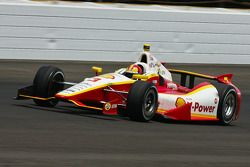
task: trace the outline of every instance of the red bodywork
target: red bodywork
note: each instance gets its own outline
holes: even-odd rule
[[[78,94],[72,96],[68,96],[56,95],[56,98],[69,101],[79,106],[84,108],[97,110],[101,111],[105,114],[110,115],[116,115],[119,113],[119,109],[126,109],[126,103],[127,93],[129,92],[130,88],[133,83],[128,84],[114,85],[103,87],[86,92]],[[212,120],[217,121],[219,118],[208,118],[196,117],[191,119],[191,115],[190,110],[192,103],[188,103],[184,105],[167,111],[157,111],[157,113],[168,117],[169,118],[177,120]],[[205,82],[198,85],[191,89],[178,85],[178,90],[173,90],[172,88],[168,88],[167,85],[170,81],[164,81],[164,84],[160,83],[160,78],[158,75],[147,80],[147,82],[151,82],[155,83],[156,87],[157,87],[158,93],[162,93],[178,95],[184,95],[199,89],[210,84]],[[235,120],[239,117],[241,94],[238,88],[231,83],[232,74],[227,74],[218,77],[208,76],[212,78],[210,78],[226,84],[232,85],[235,89],[237,93],[238,103],[237,107],[237,111],[235,115]],[[116,91],[108,91],[105,89],[112,90]],[[124,92],[122,93],[116,93],[118,92]]]

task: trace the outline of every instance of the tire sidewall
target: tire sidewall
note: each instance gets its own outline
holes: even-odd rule
[[[49,76],[48,83],[48,88],[47,89],[48,93],[48,97],[54,96],[58,91],[59,90],[52,90],[52,89],[54,85],[52,84],[56,81],[52,80],[57,76],[55,75],[61,75],[61,76],[64,80],[64,73],[61,71],[57,71],[50,74],[52,75]]]
[[[62,81],[64,81],[64,74],[62,70],[56,67],[52,66],[42,66],[38,71],[34,79],[33,83],[34,91],[34,95],[40,97],[46,98],[49,97],[53,97],[58,90],[53,90],[53,82],[55,81],[53,81],[56,76],[57,78],[59,74],[60,76]],[[53,99],[45,101],[38,100],[34,99],[35,103],[42,106],[51,106],[49,107],[55,106],[58,102],[58,100],[57,99]],[[64,87],[60,88],[58,89],[64,89],[62,88]]]
[[[235,89],[231,87],[227,87],[229,88],[226,90],[221,102],[220,107],[221,111],[220,111],[221,113],[219,114],[219,118],[223,124],[229,124],[233,121],[237,108],[237,98]],[[233,94],[235,100],[234,103],[235,103],[232,113],[228,116],[226,115],[225,106],[225,105],[227,98],[230,94]]]
[[[131,87],[128,95],[127,104],[127,113],[131,120],[137,121],[146,122],[152,119],[155,114],[156,111],[158,106],[158,93],[156,88],[154,84],[148,82],[142,81],[138,80],[140,81],[136,81]],[[153,112],[149,115],[145,114],[144,104],[145,102],[145,98],[149,95],[151,90],[153,90],[154,95],[156,104],[155,104]]]
[[[223,83],[215,82],[211,83],[216,87],[217,91],[218,91],[219,101],[217,112],[217,117],[222,125],[228,125],[233,121],[237,110],[238,104],[238,99],[237,94],[235,89],[232,85],[228,85]],[[225,115],[226,115],[225,110],[225,101],[228,95],[230,95],[232,92],[235,98],[235,108],[233,112],[230,116],[226,118]]]
[[[155,86],[150,87],[152,88],[147,89],[147,91],[145,92],[143,101],[142,106],[142,110],[143,108],[142,112],[144,119],[148,121],[152,119],[153,118],[155,114],[154,110],[156,110],[155,108],[159,107],[157,106],[158,102],[157,91]],[[154,93],[154,100],[155,102],[154,101],[155,105],[154,103],[153,113],[152,111],[150,115],[147,115],[146,113],[144,104],[147,97],[151,92],[152,90]]]

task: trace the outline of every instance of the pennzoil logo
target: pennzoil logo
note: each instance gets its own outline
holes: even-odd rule
[[[104,107],[106,111],[110,110],[111,108],[111,104],[110,103],[106,103]]]

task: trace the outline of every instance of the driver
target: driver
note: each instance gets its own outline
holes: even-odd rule
[[[135,74],[139,74],[141,75],[146,73],[146,66],[144,64],[146,63],[135,63],[127,67],[126,72],[125,70],[124,75],[130,78],[133,78],[131,77]]]
[[[134,64],[130,65],[127,69],[126,72],[134,74],[143,74],[143,70],[140,66],[136,64]]]
[[[142,75],[146,73],[148,68],[147,64],[142,62],[138,62],[140,63],[135,63],[127,67],[126,71],[125,71],[124,75],[130,78],[132,78],[133,74],[138,74]],[[178,88],[178,87],[175,83],[170,80],[165,79],[164,81],[163,77],[160,76],[160,78],[162,78],[164,83],[161,84],[165,84],[167,88],[174,90],[177,90]]]

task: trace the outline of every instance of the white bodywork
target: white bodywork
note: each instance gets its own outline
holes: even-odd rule
[[[85,92],[92,89],[104,86],[124,84],[127,83],[131,83],[135,82],[135,81],[128,78],[123,75],[116,73],[108,73],[110,74],[106,74],[98,76],[97,76],[90,78],[85,78],[84,81],[81,82],[73,86],[58,93],[58,95],[71,96],[76,94]]]
[[[180,98],[184,99],[186,103],[192,103],[191,110],[191,115],[194,116],[203,116],[212,118],[216,118],[217,116],[217,112],[219,100],[218,92],[216,88],[212,85],[206,85],[208,86],[201,87],[189,93],[182,95],[171,94],[159,93],[159,110],[166,110],[166,111],[177,108],[176,107],[176,102],[178,98]]]
[[[138,62],[142,62],[147,64],[148,66],[146,70],[148,71],[145,73],[150,73],[157,74],[161,75],[164,79],[171,81],[172,81],[172,76],[170,72],[163,66],[161,62],[156,59],[150,52],[142,52],[139,58]]]

